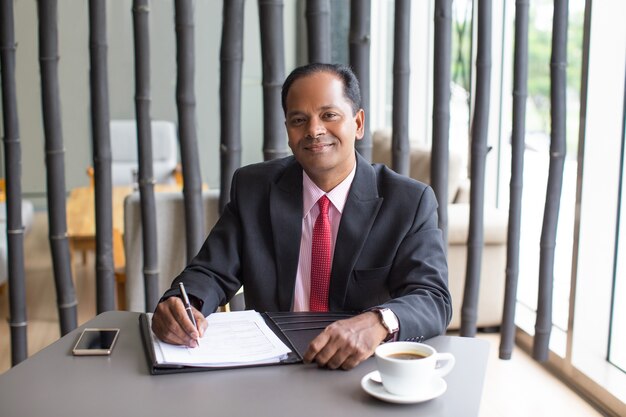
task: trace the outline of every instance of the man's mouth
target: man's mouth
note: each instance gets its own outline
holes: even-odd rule
[[[315,143],[313,144],[308,145],[304,148],[306,149],[313,152],[321,152],[334,145],[331,143]]]

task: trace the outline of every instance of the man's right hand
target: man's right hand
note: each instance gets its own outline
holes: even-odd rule
[[[183,345],[194,348],[198,346],[197,340],[203,336],[208,324],[203,314],[192,306],[193,314],[197,324],[197,329],[193,324],[188,316],[183,303],[181,299],[177,297],[171,297],[158,304],[152,319],[152,330],[158,338],[167,343],[178,345]]]

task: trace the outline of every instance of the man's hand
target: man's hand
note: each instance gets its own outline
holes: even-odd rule
[[[315,362],[321,367],[327,367],[331,369],[341,368],[346,370],[351,369],[372,355],[375,349],[386,337],[388,333],[380,321],[378,314],[374,312],[367,312],[351,318],[337,321],[330,325],[311,342],[303,358],[305,363]]]
[[[192,306],[192,311],[198,327],[196,329],[188,316],[183,303],[181,299],[177,297],[171,297],[158,304],[152,319],[152,329],[156,336],[163,341],[171,344],[180,345],[185,345],[191,347],[198,347],[197,340],[203,335],[208,324],[204,316]]]

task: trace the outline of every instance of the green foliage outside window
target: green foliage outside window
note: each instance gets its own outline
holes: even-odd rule
[[[528,87],[529,103],[527,125],[527,131],[550,132],[550,64],[552,35],[550,26],[545,28],[538,24],[541,19],[538,15],[537,9],[531,6],[530,13],[529,38]],[[567,104],[568,108],[567,133],[567,146],[569,155],[575,155],[577,149],[581,77],[584,10],[570,9],[568,30],[567,69]]]
[[[550,131],[550,66],[552,34],[552,2],[545,0],[531,2],[529,13],[530,17],[528,36],[528,99],[526,129],[528,133],[542,132],[548,138]],[[582,52],[584,12],[584,0],[573,0],[570,5],[568,33],[567,100],[567,147],[569,155],[575,156],[577,151],[582,60]],[[473,63],[471,59],[472,25],[472,0],[460,1],[453,4],[455,10],[453,23],[452,44],[452,81],[470,92],[470,79]],[[514,32],[507,38],[514,43]],[[510,27],[513,32],[513,20]],[[508,50],[513,51],[513,44]]]

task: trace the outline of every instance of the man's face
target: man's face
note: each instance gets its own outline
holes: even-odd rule
[[[355,140],[362,139],[364,132],[364,114],[362,109],[353,116],[351,102],[345,97],[343,82],[333,74],[325,72],[318,72],[295,81],[291,86],[286,98],[286,126],[290,147],[295,157],[314,182],[321,188],[328,192],[349,174],[355,164]]]

